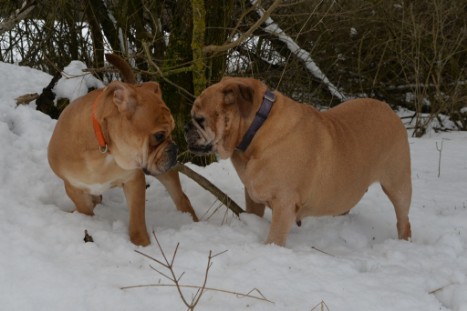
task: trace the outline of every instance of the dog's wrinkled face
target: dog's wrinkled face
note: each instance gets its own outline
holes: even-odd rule
[[[107,129],[109,137],[109,149],[119,166],[125,169],[142,168],[147,174],[156,175],[166,172],[177,163],[177,147],[171,139],[171,134],[175,125],[172,115],[162,99],[159,85],[154,82],[148,82],[141,85],[128,85],[114,80],[105,90],[107,99],[112,101],[118,109],[108,109],[101,114],[102,122]]]
[[[243,124],[248,122],[254,109],[255,93],[255,86],[251,83],[256,83],[252,79],[230,78],[225,78],[220,82],[205,89],[195,101],[191,111],[192,120],[185,127],[185,137],[190,151],[198,155],[206,155],[212,153],[217,153],[222,159],[229,158],[236,147],[242,138],[245,131]]]

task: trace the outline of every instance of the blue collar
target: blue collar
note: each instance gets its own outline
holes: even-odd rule
[[[268,89],[264,94],[262,103],[259,109],[256,114],[254,119],[244,136],[240,144],[235,148],[241,151],[245,151],[248,147],[256,133],[263,124],[267,118],[269,114],[273,104],[276,98],[274,93]]]

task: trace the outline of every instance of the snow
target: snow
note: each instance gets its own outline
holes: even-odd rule
[[[202,285],[210,250],[213,256],[206,287],[232,292],[205,291],[196,310],[328,310],[332,311],[441,310],[467,311],[467,132],[454,132],[438,134],[431,132],[426,138],[410,138],[412,156],[414,196],[410,215],[412,223],[413,241],[397,241],[393,208],[379,187],[374,185],[348,216],[305,218],[301,227],[292,228],[286,247],[263,244],[269,228],[270,212],[263,219],[245,214],[238,219],[208,193],[183,175],[182,185],[201,220],[194,224],[188,215],[177,212],[166,191],[155,178],[148,178],[147,203],[147,225],[155,233],[169,259],[179,242],[174,269],[182,285]],[[51,171],[47,162],[47,145],[56,121],[35,110],[35,104],[16,107],[14,98],[27,93],[39,92],[50,82],[51,76],[29,68],[0,63],[0,224],[0,310],[186,310],[175,287],[145,286],[171,283],[155,270],[168,274],[166,269],[134,250],[140,251],[159,260],[163,259],[154,239],[149,247],[136,247],[129,242],[127,232],[128,214],[122,191],[116,188],[104,194],[103,204],[96,208],[94,218],[72,212],[73,205],[66,195],[61,182]],[[243,187],[229,161],[221,161],[204,168],[189,166],[213,181],[243,207]],[[188,301],[196,293],[196,289],[182,288]],[[94,243],[84,243],[84,229],[93,237]],[[233,292],[252,295],[259,298],[263,295],[268,301],[235,295]],[[438,172],[439,150],[441,140],[443,144],[439,179]],[[141,287],[121,289],[130,286]]]
[[[87,68],[83,62],[79,61],[72,61],[69,65],[64,68],[62,72],[62,77],[57,83],[53,90],[56,95],[57,99],[63,98],[67,98],[71,101],[88,93],[89,88],[101,88],[105,85],[99,80],[89,73],[82,71]]]

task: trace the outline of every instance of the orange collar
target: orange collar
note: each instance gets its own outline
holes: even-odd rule
[[[100,152],[104,154],[108,152],[108,146],[105,140],[105,138],[103,134],[102,129],[99,122],[98,121],[95,116],[95,111],[98,103],[103,93],[102,91],[96,98],[93,103],[92,110],[92,119],[95,135],[97,139],[99,146],[99,148]]]

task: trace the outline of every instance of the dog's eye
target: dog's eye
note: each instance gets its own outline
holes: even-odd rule
[[[204,126],[205,118],[203,117],[194,117],[194,121],[201,127],[204,128]]]
[[[164,132],[158,132],[152,136],[154,137],[156,143],[160,143],[164,141],[166,137]]]

